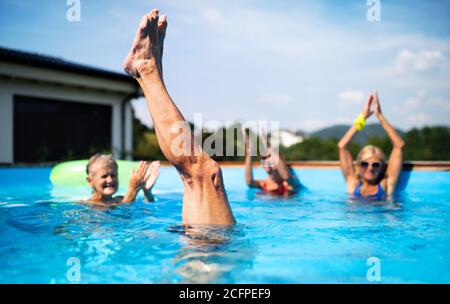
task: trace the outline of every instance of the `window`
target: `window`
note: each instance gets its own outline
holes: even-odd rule
[[[111,152],[112,107],[108,105],[100,105],[23,96],[14,96],[14,162],[48,162],[75,159],[84,159],[97,152]]]

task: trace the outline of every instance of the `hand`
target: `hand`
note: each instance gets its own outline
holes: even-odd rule
[[[375,93],[374,96],[374,111],[377,117],[379,117],[383,114],[382,113],[381,107],[379,102],[378,93]]]
[[[374,100],[374,95],[370,94],[368,98],[364,109],[363,114],[366,120],[368,118],[374,113],[372,109],[372,104]]]
[[[148,169],[150,165],[150,163],[144,161],[140,161],[137,170],[132,169],[131,175],[130,178],[130,185],[129,183],[130,188],[137,192],[144,187],[144,185],[146,182],[146,174]]]
[[[153,161],[148,167],[145,176],[145,180],[144,191],[149,192],[147,191],[151,191],[151,190],[155,184],[160,172],[160,162],[158,161]]]

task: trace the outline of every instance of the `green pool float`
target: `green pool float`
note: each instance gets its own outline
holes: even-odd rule
[[[88,184],[86,180],[86,166],[89,160],[85,159],[86,160],[79,160],[63,162],[54,166],[51,171],[50,180],[54,186],[87,186]],[[118,165],[118,169],[119,185],[121,186],[128,185],[131,173],[133,168],[137,169],[138,165],[138,161],[117,160]]]

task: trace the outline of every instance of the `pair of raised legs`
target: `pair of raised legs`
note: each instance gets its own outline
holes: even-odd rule
[[[131,49],[123,64],[124,70],[138,81],[145,95],[149,111],[152,118],[158,142],[163,153],[167,159],[178,170],[184,186],[184,192],[182,212],[182,224],[187,225],[227,225],[234,224],[235,220],[230,207],[224,187],[221,169],[217,163],[202,151],[201,147],[195,143],[194,137],[189,128],[180,128],[180,126],[188,126],[187,122],[169,95],[164,84],[162,72],[162,65],[163,49],[167,26],[167,16],[159,16],[159,11],[155,9],[143,17],[140,23]],[[180,141],[181,135],[184,140]]]

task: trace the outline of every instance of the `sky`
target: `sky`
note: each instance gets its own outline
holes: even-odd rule
[[[380,0],[379,22],[371,22],[367,17],[367,11],[375,7],[366,0],[286,0],[282,1],[246,0],[173,0],[155,1],[133,0],[80,0],[80,22],[70,22],[66,16],[71,0],[0,0],[0,46],[49,55],[122,73],[121,64],[130,48],[140,17],[155,7],[168,17],[169,23],[164,52],[164,78],[170,94],[188,120],[201,113],[205,126],[233,121],[278,121],[282,128],[309,132],[336,124],[350,124],[362,110],[368,94],[378,90],[383,112],[391,123],[402,130],[429,125],[449,125],[450,109],[450,1],[424,0]],[[143,98],[132,101],[138,118],[148,125],[152,124]],[[376,123],[376,117],[368,121]]]

